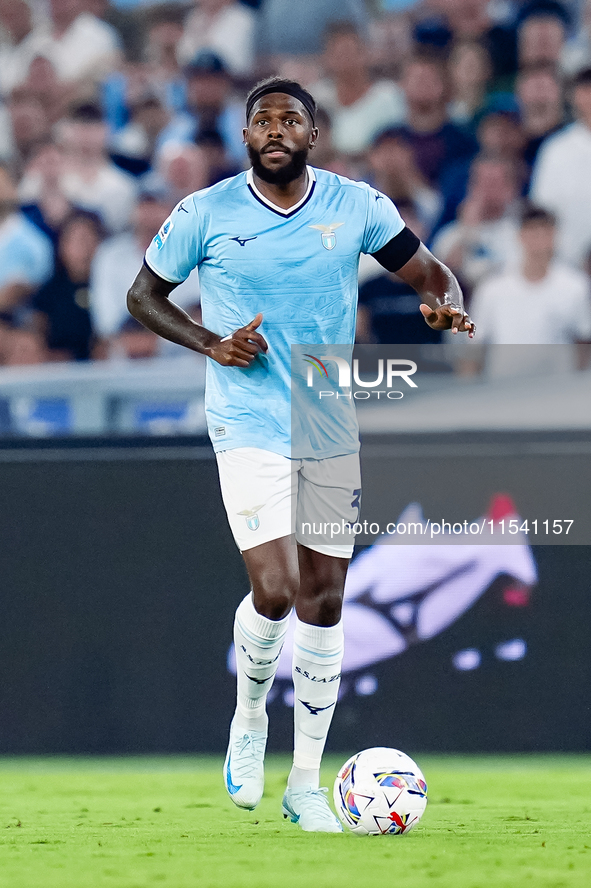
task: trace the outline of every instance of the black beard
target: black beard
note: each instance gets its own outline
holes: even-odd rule
[[[292,153],[288,164],[276,170],[270,170],[264,166],[261,160],[261,153],[255,150],[252,146],[248,145],[247,148],[248,155],[255,175],[266,183],[282,187],[287,185],[300,177],[303,173],[306,167],[308,152],[307,148]]]

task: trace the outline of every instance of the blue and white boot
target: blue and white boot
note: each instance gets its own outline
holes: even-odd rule
[[[251,810],[255,808],[262,798],[264,787],[264,758],[268,732],[239,730],[235,727],[233,719],[230,728],[230,738],[223,771],[226,788],[233,803],[239,807]]]
[[[284,818],[290,818],[293,823],[297,823],[304,831],[336,833],[343,832],[343,827],[329,806],[326,795],[329,790],[325,787],[318,789],[311,787],[288,787],[283,797],[282,808]]]

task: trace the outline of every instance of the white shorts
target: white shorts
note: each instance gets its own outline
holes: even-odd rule
[[[348,528],[358,522],[361,490],[359,453],[321,459],[292,459],[260,448],[244,447],[216,453],[222,494],[230,526],[241,552],[269,541],[294,534],[297,542],[320,553],[336,557],[351,558],[354,546],[354,533]]]

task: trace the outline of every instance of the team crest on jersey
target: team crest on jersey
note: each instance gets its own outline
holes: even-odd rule
[[[165,221],[157,234],[154,239],[154,241],[158,250],[162,249],[163,246],[172,229],[174,226],[172,221],[170,218]]]
[[[335,231],[345,223],[340,222],[336,222],[329,225],[315,225],[309,226],[310,228],[321,231],[321,239],[323,247],[329,251],[335,248],[337,241]]]
[[[250,530],[255,531],[259,528],[260,524],[260,520],[258,515],[258,511],[262,508],[264,504],[256,505],[252,510],[244,510],[239,512],[238,514],[245,517],[247,526]]]

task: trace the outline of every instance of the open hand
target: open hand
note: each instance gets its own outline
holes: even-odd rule
[[[207,355],[223,366],[234,366],[244,368],[249,366],[260,352],[266,353],[268,349],[267,342],[261,334],[256,332],[263,319],[263,315],[259,312],[250,323],[223,338],[217,340],[208,350]]]
[[[420,304],[420,310],[426,322],[432,329],[439,330],[444,330],[451,329],[454,334],[467,331],[469,338],[474,338],[476,328],[470,317],[466,314],[461,306],[453,303],[446,303],[434,309],[425,304]]]

